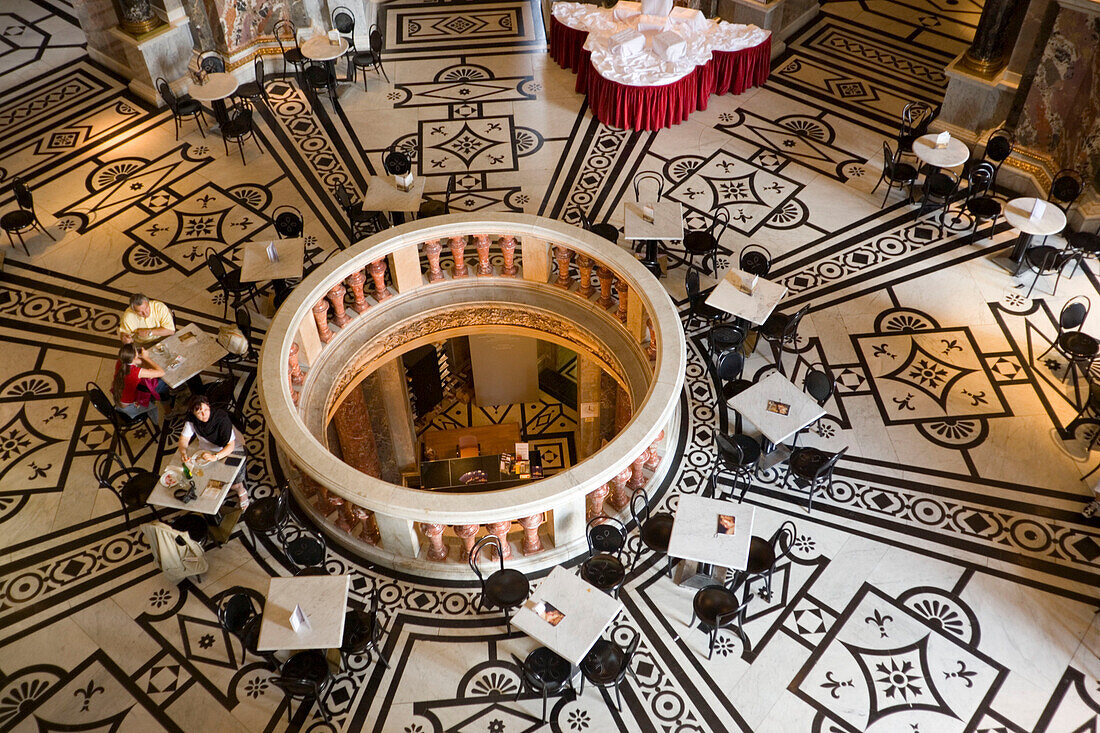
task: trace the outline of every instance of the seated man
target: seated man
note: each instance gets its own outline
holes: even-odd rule
[[[123,313],[120,321],[119,332],[120,340],[125,344],[133,343],[139,346],[147,346],[173,334],[176,330],[172,314],[164,303],[148,299],[145,295],[138,293],[131,296],[128,307]]]

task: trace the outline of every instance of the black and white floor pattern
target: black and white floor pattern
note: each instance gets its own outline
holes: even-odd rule
[[[513,0],[454,4],[388,3],[381,6],[389,79],[345,86],[337,103],[310,104],[290,78],[273,80],[259,123],[260,150],[246,144],[246,163],[188,123],[176,141],[171,116],[131,95],[124,82],[86,58],[68,6],[58,0],[9,0],[0,11],[0,185],[17,174],[29,181],[49,233],[5,254],[0,292],[0,731],[122,730],[229,731],[562,731],[1065,732],[1100,730],[1100,630],[1094,617],[1100,566],[1100,525],[1078,514],[1092,492],[1082,479],[1098,460],[1086,450],[1098,422],[1080,419],[1066,364],[1046,352],[1060,308],[1071,295],[1098,296],[1092,265],[1049,294],[1054,282],[1014,279],[991,259],[1012,241],[1009,230],[971,241],[968,217],[949,215],[943,229],[894,196],[880,209],[881,145],[906,101],[942,97],[945,64],[967,44],[981,8],[968,1],[882,0],[827,2],[821,15],[792,40],[765,87],[718,99],[674,130],[634,134],[599,126],[573,89],[574,77],[547,59],[538,4]],[[154,568],[136,519],[129,528],[114,496],[97,489],[90,467],[111,436],[83,395],[87,380],[106,384],[113,366],[118,318],[131,291],[167,300],[180,320],[216,330],[223,308],[202,258],[209,246],[236,258],[240,242],[270,233],[273,209],[288,203],[304,211],[310,248],[322,256],[352,236],[330,191],[337,182],[359,190],[393,144],[409,152],[432,194],[450,190],[454,210],[524,211],[578,222],[580,211],[617,225],[637,171],[657,171],[696,229],[724,207],[732,223],[721,240],[723,266],[751,242],[764,245],[774,256],[773,276],[790,288],[785,308],[812,306],[786,370],[797,380],[811,365],[827,366],[839,385],[809,443],[849,451],[838,469],[834,493],[805,512],[805,496],[783,486],[781,470],[762,473],[745,499],[758,507],[756,535],[768,536],[786,519],[798,527],[794,550],[776,571],[771,598],[756,596],[749,608],[745,639],[721,633],[710,662],[703,632],[688,628],[692,592],[675,587],[644,555],[622,594],[625,610],[607,634],[621,640],[642,634],[635,672],[623,687],[623,707],[589,686],[579,699],[553,699],[547,726],[539,723],[541,700],[519,690],[516,665],[534,642],[475,609],[473,587],[394,577],[330,550],[327,569],[351,574],[356,602],[377,589],[386,609],[389,668],[355,657],[326,702],[332,725],[313,707],[288,706],[264,666],[221,630],[214,610],[220,594],[236,585],[263,591],[268,576],[290,572],[276,547],[240,533],[214,552],[202,581],[168,585]],[[677,466],[651,493],[659,507],[674,508],[681,494],[701,492],[712,470],[715,431],[732,428],[716,410],[716,390],[701,331],[692,327]],[[250,375],[242,383],[253,495],[264,496],[280,478]],[[129,447],[140,466],[155,467],[179,423],[169,419],[163,440],[133,435]],[[660,282],[683,303],[683,263]],[[767,363],[755,354],[747,369],[758,374]]]

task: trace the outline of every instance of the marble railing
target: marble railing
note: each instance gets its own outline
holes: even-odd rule
[[[480,534],[498,534],[507,557],[518,548],[517,563],[532,568],[554,565],[585,548],[585,524],[593,517],[625,510],[633,493],[668,468],[661,460],[674,435],[686,361],[685,342],[677,312],[664,290],[629,251],[566,223],[534,216],[496,213],[435,217],[389,229],[336,254],[295,288],[274,318],[263,346],[259,369],[262,405],[298,502],[334,540],[374,561],[405,571],[440,576],[466,576],[462,561]],[[467,494],[436,493],[395,485],[375,477],[378,468],[345,453],[342,460],[327,449],[326,428],[360,376],[385,357],[472,327],[500,328],[573,345],[593,357],[618,383],[627,409],[618,411],[615,437],[587,458],[548,478],[504,490]],[[451,257],[447,268],[440,264],[445,245]]]

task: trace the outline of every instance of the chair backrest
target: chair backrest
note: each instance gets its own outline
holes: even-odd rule
[[[33,202],[33,197],[30,190],[21,177],[17,176],[12,179],[11,189],[18,205],[21,209],[33,212],[34,207]]]
[[[242,100],[241,104],[236,105],[228,112],[230,120],[236,123],[235,133],[242,134],[252,131],[253,110],[246,104]]]
[[[895,169],[896,159],[895,154],[886,141],[883,141],[883,168],[888,178],[893,178],[895,175]]]
[[[739,259],[739,268],[748,273],[762,277],[766,277],[770,269],[771,260],[770,253],[762,245],[750,243],[742,249]]]
[[[301,567],[292,555],[292,551],[307,550],[320,550],[323,564],[327,546],[322,535],[315,531],[302,527],[290,525],[284,525],[278,529],[278,535],[286,556],[297,569]]]
[[[902,134],[908,134],[919,135],[924,134],[931,122],[933,117],[933,109],[927,104],[923,102],[910,102],[904,108],[902,114]]]
[[[633,180],[633,184],[635,195],[635,200],[641,203],[640,192],[640,186],[643,181],[654,181],[657,185],[657,194],[654,201],[660,201],[663,195],[664,181],[663,177],[656,173],[651,171],[645,171],[636,175]]]
[[[795,337],[800,322],[809,309],[809,305],[807,304],[797,311],[788,321],[783,332],[783,340],[785,341]]]
[[[1059,318],[1059,332],[1071,331],[1082,327],[1091,309],[1091,303],[1087,296],[1079,295],[1066,302],[1061,310]]]
[[[100,488],[108,489],[120,496],[121,486],[116,485],[118,478],[129,477],[134,470],[126,467],[121,458],[112,451],[107,451],[97,456],[93,465],[93,474],[96,478]]]
[[[820,466],[815,474],[815,480],[830,477],[835,467],[835,466],[848,449],[848,447],[845,447],[831,456],[828,461],[827,461]]]
[[[285,18],[274,24],[273,32],[281,51],[285,54],[285,48],[283,44],[283,39],[288,36],[296,49],[298,47],[297,30],[293,22]]]
[[[745,356],[737,349],[729,349],[720,355],[716,369],[720,383],[724,383],[733,380],[741,378],[744,366]]]
[[[805,375],[803,383],[804,388],[808,394],[822,407],[832,395],[835,385],[834,378],[823,368],[811,368]]]
[[[1012,154],[1014,146],[1012,133],[1005,129],[998,129],[992,133],[987,141],[984,154],[984,158],[995,163],[997,167]]]
[[[350,9],[344,6],[339,6],[332,11],[332,24],[334,29],[338,31],[341,35],[349,36],[354,34],[355,20],[354,16]]]
[[[98,385],[93,382],[88,382],[86,386],[88,398],[94,408],[105,418],[117,427],[118,421],[116,411],[112,402]]]
[[[648,521],[650,514],[649,499],[644,489],[639,488],[635,490],[631,497],[629,506],[632,519],[640,530],[644,522]],[[637,502],[640,502],[640,511]]]
[[[383,164],[384,168],[389,175],[406,175],[411,169],[411,162],[408,156],[404,153],[395,149],[392,149],[383,156]]]
[[[296,207],[289,205],[282,205],[275,210],[273,216],[273,227],[280,238],[296,238],[302,236],[304,229],[304,221],[301,213]]]
[[[333,193],[339,205],[346,210],[349,210],[353,205],[353,203],[350,195],[343,183],[337,183],[333,189]]]
[[[744,454],[740,446],[736,443],[730,440],[725,434],[717,433],[716,440],[717,454],[720,462],[731,467],[741,467],[744,463]]]
[[[206,252],[206,264],[219,285],[224,284],[227,277],[227,268],[226,264],[219,253],[213,247],[209,247]]]
[[[591,220],[586,211],[580,207],[573,208],[580,220],[582,226],[586,231],[591,231],[593,225]]]
[[[263,92],[265,85],[265,72],[263,58],[258,55],[254,61],[254,71],[255,81],[259,89]]]
[[[996,172],[994,165],[986,160],[973,165],[967,176],[968,180],[967,200],[988,195],[993,183]]]
[[[245,339],[249,344],[251,350],[251,337],[252,325],[250,312],[242,306],[235,308],[235,322],[237,327],[241,332]]]
[[[772,548],[774,556],[777,562],[789,553],[797,536],[797,531],[793,522],[789,521],[784,521],[769,540],[769,544]]]
[[[728,210],[723,207],[713,213],[712,222],[709,231],[715,242],[719,242],[721,238],[725,233],[728,228],[730,220],[730,216]],[[721,228],[719,230],[719,224],[721,224]]]
[[[376,62],[380,62],[380,55],[383,49],[383,39],[377,25],[375,24],[371,26],[369,33],[369,44],[372,54],[374,54]]]
[[[690,309],[693,312],[702,301],[700,281],[698,270],[690,269],[685,277],[685,287]]]
[[[223,629],[234,635],[240,635],[247,624],[257,613],[252,597],[247,594],[243,588],[238,586],[227,591],[227,595],[221,602],[218,609],[218,616]]]
[[[469,556],[468,563],[480,582],[484,592],[485,581],[484,577],[478,565],[478,562],[485,547],[492,546],[495,550],[498,561],[499,559],[500,570],[504,570],[504,562],[499,538],[495,535],[490,533],[477,542],[471,551]]]
[[[157,89],[164,101],[175,114],[178,108],[178,101],[176,96],[171,89],[170,85],[166,79],[158,77],[155,83]]]
[[[281,674],[270,677],[270,681],[283,690],[289,697],[310,699],[320,697],[320,691],[319,685],[315,681]]]
[[[586,527],[586,537],[588,542],[589,554],[599,553],[620,554],[626,543],[627,532],[624,524],[617,517],[597,516],[590,520]]]
[[[1056,203],[1063,211],[1067,211],[1074,202],[1080,195],[1083,189],[1083,182],[1079,173],[1072,169],[1063,169],[1054,176],[1048,197],[1050,201]]]
[[[224,60],[218,54],[211,52],[201,58],[199,64],[201,70],[207,73],[224,73],[226,69]]]

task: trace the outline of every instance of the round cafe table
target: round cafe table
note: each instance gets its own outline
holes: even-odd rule
[[[1031,220],[1031,212],[1037,199],[1033,197],[1021,197],[1009,201],[1004,208],[1004,216],[1010,225],[1020,233],[1010,259],[1017,263],[1017,273],[1023,261],[1023,255],[1033,235],[1047,236],[1061,232],[1067,224],[1065,213],[1058,206],[1048,202],[1042,216],[1036,221]]]
[[[947,146],[943,148],[936,148],[936,134],[928,134],[917,138],[913,141],[912,150],[914,155],[923,162],[935,168],[953,168],[963,164],[970,158],[970,152],[965,143],[953,137],[949,139]]]
[[[199,101],[208,102],[215,108],[215,117],[219,120],[224,119],[226,115],[226,109],[224,100],[235,93],[239,85],[237,78],[232,74],[225,72],[213,72],[206,75],[202,84],[192,84],[189,89],[189,93],[192,98]]]
[[[327,35],[315,35],[299,45],[304,57],[312,61],[324,62],[330,79],[335,80],[335,61],[346,53],[350,47],[349,42],[341,36],[338,42],[330,41]],[[335,88],[332,93],[336,93]]]

